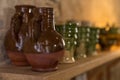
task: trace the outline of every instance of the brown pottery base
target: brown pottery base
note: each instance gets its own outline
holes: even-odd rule
[[[20,66],[29,66],[29,64],[24,54],[20,52],[7,51],[8,56],[10,59],[13,65]]]
[[[25,55],[27,59],[32,67],[32,70],[37,71],[42,71],[40,72],[46,71],[44,72],[49,71],[54,71],[58,69],[57,66],[59,62],[60,59],[61,61],[61,57],[62,58],[64,54],[64,50],[59,51],[54,53],[47,54],[49,53],[39,53],[41,54],[35,53],[26,53]]]

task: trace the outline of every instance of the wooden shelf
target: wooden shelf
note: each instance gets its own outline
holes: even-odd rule
[[[58,68],[59,67],[60,68],[56,71],[52,72],[35,72],[31,70],[30,71],[30,67],[22,67],[8,66],[10,65],[6,66],[1,66],[0,69],[0,80],[3,80],[1,79],[6,80],[69,80],[74,77],[86,72],[97,67],[109,62],[114,60],[120,58],[120,51],[111,52],[107,51],[105,52],[103,52],[99,53],[99,55],[91,57],[74,62],[76,63],[70,64],[59,64]]]

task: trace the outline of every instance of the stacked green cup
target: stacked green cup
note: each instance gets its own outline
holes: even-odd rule
[[[56,25],[56,29],[62,36],[65,41],[65,53],[63,59],[62,61],[61,59],[61,63],[71,63],[75,62],[74,56],[75,50],[77,43],[78,36],[76,35],[78,35],[78,31],[77,24],[76,23],[72,21],[67,21],[69,22],[65,22],[67,23],[61,26],[62,25]]]
[[[90,30],[89,27],[85,26],[79,26],[78,29],[78,39],[77,44],[78,42],[77,46],[76,51],[75,55],[76,53],[75,58],[77,59],[86,58],[87,57],[86,53],[87,49],[86,47],[87,43],[89,40],[89,34]]]
[[[87,53],[86,51],[87,56],[92,56],[97,54],[96,47],[96,46],[99,42],[99,37],[100,29],[95,27],[90,27],[90,34],[89,41],[87,43]]]

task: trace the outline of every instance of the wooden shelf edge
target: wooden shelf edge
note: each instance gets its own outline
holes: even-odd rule
[[[68,80],[72,78],[88,71],[95,68],[100,66],[111,61],[116,60],[114,59],[119,59],[120,57],[120,50],[112,52],[107,51],[109,52],[101,52],[101,54],[96,56],[91,57],[74,62],[76,63],[70,64],[60,64],[58,67],[60,68],[56,71],[52,72],[34,72],[30,70],[30,67],[23,67],[7,66],[1,66],[0,68],[0,80],[1,80],[2,77],[2,79],[11,80],[39,80],[37,79],[42,80]]]

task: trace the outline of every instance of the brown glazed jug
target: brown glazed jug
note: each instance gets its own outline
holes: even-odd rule
[[[34,9],[33,10],[33,14],[34,16],[31,20],[29,24],[29,26],[27,30],[28,30],[28,36],[26,36],[24,41],[23,48],[23,52],[26,53],[37,53],[37,51],[35,47],[39,37],[41,33],[41,22],[42,18],[40,17],[43,15],[40,14],[38,9],[36,8]]]
[[[37,35],[37,37],[33,37],[34,39],[31,39],[33,43],[34,42],[34,46],[33,47],[34,47],[34,49],[33,52],[29,52],[30,49],[29,49],[29,46],[24,47],[24,52],[26,52],[26,53],[24,53],[26,56],[28,61],[28,60],[31,66],[32,66],[32,70],[34,70],[34,71],[54,71],[54,70],[57,70],[57,65],[58,65],[59,60],[63,57],[64,54],[64,41],[63,38],[59,34],[60,34],[55,31],[55,23],[54,22],[53,8],[49,8],[49,7],[40,7],[40,8],[36,8],[35,12],[36,11],[36,14],[39,14],[39,19],[33,19],[33,22],[34,24],[33,24],[33,27],[36,27],[36,25],[38,25],[37,27],[41,27],[39,28],[40,29],[40,34],[38,35],[38,33],[36,34],[33,33],[34,35],[33,36]],[[35,28],[34,29],[33,31],[35,30],[35,31],[38,31],[39,32],[38,30],[35,30]],[[39,23],[39,25],[37,23]],[[38,22],[36,23],[36,22]],[[36,11],[37,10],[37,11]],[[35,24],[36,24],[36,25]]]
[[[32,13],[32,9],[35,8],[34,6],[30,5],[16,5],[15,8],[16,11],[14,15],[11,20],[11,24],[10,28],[7,33],[5,39],[5,45],[6,51],[8,55],[8,56],[10,59],[12,63],[13,64],[19,66],[25,66],[29,65],[29,64],[23,53],[23,49],[24,39],[25,41],[27,34],[28,36],[28,29],[29,25],[28,27],[31,17],[32,19],[33,14]]]

